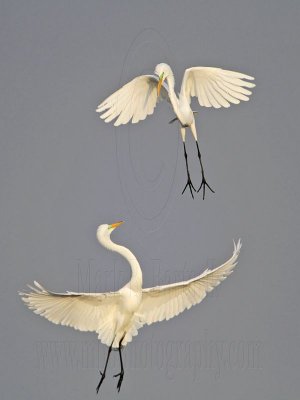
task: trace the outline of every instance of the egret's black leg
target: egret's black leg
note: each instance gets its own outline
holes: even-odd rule
[[[119,374],[114,375],[114,377],[119,377],[118,383],[117,384],[117,388],[118,392],[120,391],[124,375],[123,361],[122,358],[122,342],[124,338],[124,336],[123,336],[119,343],[118,351],[119,351],[120,362],[121,370]]]
[[[184,154],[186,166],[187,176],[187,182],[182,192],[182,194],[184,193],[188,186],[190,191],[190,193],[194,199],[193,190],[196,191],[196,190],[191,180],[188,165],[187,154],[186,149],[185,142],[183,142],[184,148]]]
[[[105,378],[106,371],[110,354],[112,350],[112,346],[113,342],[112,342],[108,350],[107,356],[104,369],[103,373],[100,371],[99,370],[101,377],[101,378],[97,387],[96,390],[97,394],[99,391],[100,387],[102,383]]]
[[[205,178],[204,171],[204,167],[203,167],[201,155],[197,139],[196,142],[198,154],[198,157],[200,162],[202,177],[202,181],[200,186],[198,190],[196,191],[199,192],[203,187],[203,201],[205,197],[205,193],[206,185],[210,190],[211,192],[215,193],[213,189],[210,187]]]

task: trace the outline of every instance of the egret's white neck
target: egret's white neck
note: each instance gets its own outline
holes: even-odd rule
[[[171,74],[167,76],[166,80],[168,85],[169,91],[169,96],[170,100],[175,112],[178,108],[179,102],[174,89],[175,85],[175,80],[173,74],[171,76]]]
[[[108,235],[100,237],[98,235],[99,242],[106,248],[111,251],[116,252],[123,256],[128,262],[130,264],[132,276],[130,281],[128,285],[133,290],[139,291],[142,287],[142,272],[139,263],[134,255],[130,250],[123,246],[117,244],[113,242]]]

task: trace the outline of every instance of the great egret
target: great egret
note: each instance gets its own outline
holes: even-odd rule
[[[191,97],[197,97],[200,106],[218,108],[222,107],[229,108],[231,103],[238,104],[240,100],[248,101],[252,91],[244,88],[252,88],[256,85],[246,80],[254,80],[254,77],[237,72],[211,67],[194,67],[186,69],[182,81],[179,97],[177,97],[174,89],[175,83],[173,72],[168,64],[160,63],[155,68],[154,75],[146,75],[138,76],[115,92],[100,104],[96,111],[100,113],[100,117],[107,123],[117,118],[113,125],[118,126],[129,122],[136,123],[152,114],[159,99],[167,99],[171,104],[176,117],[170,123],[178,120],[180,124],[180,131],[184,148],[184,153],[187,175],[187,182],[182,192],[182,195],[188,186],[193,198],[196,190],[191,180],[188,164],[185,142],[186,128],[190,128],[197,145],[197,151],[201,169],[202,179],[198,192],[203,188],[203,198],[204,200],[206,185],[213,193],[214,191],[208,184],[205,178],[201,155],[199,148],[194,113],[190,107]]]
[[[166,285],[147,288],[142,288],[142,273],[139,263],[133,253],[125,247],[112,242],[110,236],[114,229],[123,223],[119,222],[109,225],[105,224],[98,226],[97,237],[102,246],[123,256],[130,264],[132,276],[130,281],[123,287],[116,292],[98,293],[78,293],[74,292],[58,293],[47,290],[35,280],[34,287],[28,285],[32,291],[28,293],[21,292],[22,299],[30,309],[54,323],[72,327],[81,331],[93,331],[97,333],[100,341],[109,347],[103,373],[100,370],[101,378],[96,389],[97,394],[105,376],[110,354],[113,348],[118,349],[119,352],[121,371],[113,377],[119,377],[116,389],[120,390],[124,374],[122,355],[122,348],[128,344],[138,333],[138,329],[144,325],[172,318],[192,306],[201,302],[208,293],[230,274],[236,265],[241,246],[240,240],[234,246],[234,251],[232,257],[222,265],[213,269],[207,269],[197,277],[184,281]]]

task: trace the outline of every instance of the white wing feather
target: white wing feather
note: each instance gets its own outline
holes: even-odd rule
[[[73,292],[61,293],[57,293],[49,291],[42,287],[38,282],[34,282],[34,287],[28,286],[33,291],[29,293],[20,293],[23,301],[27,304],[28,308],[33,310],[37,314],[42,316],[54,323],[72,327],[81,331],[93,331],[97,332],[101,341],[106,344],[110,345],[114,337],[115,329],[113,325],[114,315],[120,299],[120,295],[116,292],[100,293],[77,293]]]
[[[154,75],[143,75],[135,78],[110,96],[99,105],[96,111],[100,113],[100,118],[104,119],[105,122],[110,122],[116,118],[117,118],[113,125],[117,126],[128,123],[131,119],[131,123],[136,123],[141,120],[143,120],[149,115],[153,114],[156,104],[160,98],[169,99],[168,90],[168,86],[164,83],[161,88],[160,97],[157,96],[157,90],[158,78]]]
[[[200,303],[205,297],[207,293],[211,291],[232,272],[237,263],[237,259],[241,248],[241,243],[239,240],[236,246],[234,243],[234,251],[232,257],[224,264],[212,270],[207,269],[200,275],[192,279],[182,282],[161,286],[151,288],[143,289],[142,294],[142,301],[138,313],[143,322],[149,325],[157,321],[167,320],[176,316],[180,313],[194,305]]]
[[[231,103],[237,104],[241,101],[249,101],[249,96],[253,93],[247,89],[255,87],[255,83],[247,82],[255,79],[251,76],[237,72],[225,70],[220,68],[206,67],[193,67],[185,70],[181,88],[181,92],[183,92],[190,103],[191,97],[197,97],[201,106],[218,108],[222,107],[229,108]]]

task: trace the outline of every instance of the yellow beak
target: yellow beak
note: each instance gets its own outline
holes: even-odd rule
[[[119,222],[114,223],[109,226],[110,229],[114,229],[118,227],[122,224],[123,224],[123,221],[119,221]]]
[[[159,80],[157,88],[157,95],[160,96],[161,87],[163,83],[164,78],[164,74],[162,73],[159,78]]]

